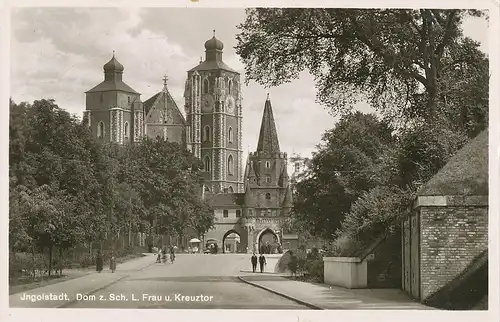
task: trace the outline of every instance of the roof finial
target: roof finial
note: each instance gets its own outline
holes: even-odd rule
[[[214,28],[213,32],[213,36],[215,39],[215,32],[216,32]]]
[[[168,76],[166,75],[164,75],[163,80],[164,88],[168,87],[167,86]]]
[[[115,50],[113,50],[113,59],[115,56]]]
[[[201,55],[200,58],[200,65],[203,61],[203,59]]]
[[[266,100],[269,101],[270,101],[270,97],[268,92],[267,95]]]

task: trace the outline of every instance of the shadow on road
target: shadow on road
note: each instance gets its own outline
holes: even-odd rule
[[[234,282],[241,283],[237,276],[164,276],[160,277],[155,277],[135,278],[131,278],[127,281],[147,281],[168,282],[189,282],[193,283],[208,282]]]

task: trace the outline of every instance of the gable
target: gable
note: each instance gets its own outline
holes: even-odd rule
[[[185,125],[186,123],[185,119],[174,100],[167,90],[158,93],[146,101],[144,103],[144,109],[146,116],[145,122],[147,123],[174,125]],[[168,119],[166,123],[163,122],[164,116]]]

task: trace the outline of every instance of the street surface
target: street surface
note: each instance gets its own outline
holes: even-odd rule
[[[309,309],[297,303],[256,287],[244,283],[239,280],[238,276],[255,274],[239,272],[242,269],[247,270],[251,267],[249,255],[243,254],[221,254],[217,255],[191,254],[178,254],[174,263],[154,264],[139,271],[128,271],[130,275],[94,293],[87,298],[83,298],[66,306],[68,308],[150,308],[173,309]],[[119,266],[117,272],[121,271]]]

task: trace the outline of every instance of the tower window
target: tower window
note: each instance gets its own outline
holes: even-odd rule
[[[268,200],[272,199],[271,198],[271,194],[270,193],[266,193],[265,195],[265,199]]]
[[[99,138],[103,138],[105,134],[105,127],[104,122],[100,121],[99,122],[97,128],[97,137]]]
[[[205,156],[204,163],[204,167],[206,172],[210,172],[211,170],[211,161],[209,156]]]
[[[266,161],[266,168],[270,168],[270,162],[268,161]]]
[[[236,217],[241,217],[241,210],[236,210]]]
[[[130,123],[126,122],[124,124],[124,137],[127,138],[129,137],[129,124]]]
[[[228,85],[228,94],[231,95],[232,93],[232,82],[233,81],[229,80]]]
[[[233,170],[234,164],[232,155],[229,155],[228,160],[227,167],[228,175],[232,175],[233,174]]]
[[[129,95],[127,98],[129,105],[131,100],[130,96]]]
[[[228,210],[223,210],[223,217],[226,218],[228,217]]]
[[[210,135],[211,134],[210,131],[210,126],[206,125],[208,126],[205,126],[204,131],[204,141],[209,141],[211,140]]]
[[[209,83],[208,79],[204,79],[203,84],[203,93],[205,94],[209,93]]]
[[[270,183],[271,181],[271,177],[270,176],[266,176],[266,183]]]
[[[229,127],[228,134],[228,139],[229,143],[232,143],[233,141],[233,131],[232,127]]]

